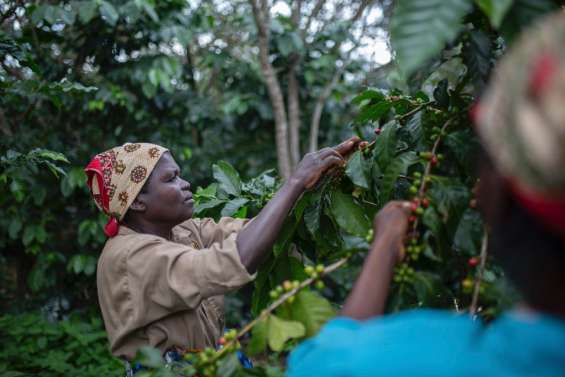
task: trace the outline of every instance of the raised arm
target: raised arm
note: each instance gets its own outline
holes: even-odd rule
[[[345,163],[343,157],[355,150],[360,141],[359,137],[353,137],[333,148],[325,148],[317,152],[307,154],[298,165],[295,171],[267,205],[261,211],[250,224],[240,231],[237,238],[237,246],[242,263],[250,273],[254,273],[274,243],[290,210],[305,190],[313,187],[324,174],[331,168]]]
[[[354,286],[345,303],[340,315],[359,320],[364,320],[383,314],[395,265],[404,258],[404,241],[408,227],[408,220],[410,213],[410,202],[395,201],[387,204],[376,216],[374,222],[374,239],[368,256],[364,264],[361,272]]]

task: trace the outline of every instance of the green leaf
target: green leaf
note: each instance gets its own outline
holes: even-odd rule
[[[483,12],[488,16],[493,27],[496,29],[501,25],[502,21],[512,5],[513,0],[475,0],[476,3]]]
[[[115,26],[119,18],[119,14],[115,7],[110,3],[107,1],[103,0],[99,0],[100,7],[99,11],[101,16],[103,20],[111,26]]]
[[[213,199],[202,203],[198,203],[195,205],[194,212],[195,215],[199,215],[203,213],[205,211],[219,206],[227,202],[225,200],[217,199]]]
[[[84,24],[89,22],[97,15],[98,5],[96,1],[77,1],[73,3],[73,7],[78,13],[80,21]]]
[[[305,195],[309,195],[309,203],[304,212],[304,221],[308,230],[312,236],[316,236],[319,230],[320,226],[320,218],[322,211],[322,190],[312,193],[308,193]]]
[[[382,117],[388,113],[392,106],[391,102],[383,101],[377,103],[368,105],[362,108],[360,114],[356,117],[355,121],[358,123],[375,122],[379,121]]]
[[[249,200],[245,198],[235,198],[226,203],[224,207],[221,212],[221,216],[223,217],[227,217],[231,216],[237,211],[244,205],[249,202]]]
[[[369,189],[369,185],[365,168],[364,159],[361,151],[356,151],[352,156],[348,162],[346,168],[345,173],[351,180],[354,184],[365,189]]]
[[[137,352],[135,360],[144,366],[152,368],[158,368],[164,366],[164,361],[160,351],[155,348],[148,346],[142,346]]]
[[[9,225],[8,229],[9,237],[12,239],[16,239],[19,233],[22,228],[22,224],[19,218],[12,218]]]
[[[366,100],[370,100],[381,101],[385,99],[385,95],[379,91],[378,90],[368,89],[363,92],[355,97],[351,102],[354,104],[361,104],[362,102]]]
[[[66,158],[64,154],[58,152],[42,149],[38,149],[33,151],[30,153],[38,157],[51,160],[54,161],[59,161],[67,163],[69,163],[68,159]]]
[[[268,316],[267,325],[267,338],[269,347],[274,351],[278,352],[282,351],[285,342],[290,339],[303,337],[305,334],[305,328],[303,324],[299,322],[283,320],[272,314]]]
[[[463,251],[469,255],[478,255],[480,251],[483,233],[483,224],[480,216],[478,212],[470,209],[467,209],[464,213],[455,233],[453,243],[454,243],[453,247],[457,250]]]
[[[362,208],[355,202],[353,197],[340,191],[334,191],[331,196],[330,210],[335,220],[340,227],[350,234],[361,236],[365,236],[370,227],[370,222]]]
[[[408,77],[425,63],[429,59],[438,54],[444,47],[447,42],[451,42],[458,34],[462,27],[462,19],[471,9],[471,0],[398,0],[396,4],[391,21],[391,42],[396,55],[398,65],[403,74]]]
[[[214,178],[219,184],[219,188],[228,194],[235,196],[239,196],[241,193],[241,181],[238,172],[228,163],[224,161],[219,161],[218,163],[213,165],[213,174]]]
[[[232,353],[222,359],[219,363],[216,375],[218,377],[231,377],[236,376],[241,369],[241,366],[237,354]]]
[[[267,344],[268,329],[267,328],[267,319],[263,319],[258,322],[253,328],[252,332],[252,336],[248,346],[246,350],[248,351],[251,356],[255,355],[260,353],[266,350]]]
[[[395,121],[391,121],[384,125],[381,129],[381,133],[377,138],[374,146],[373,157],[379,166],[381,170],[384,170],[389,164],[391,160],[396,154],[398,140],[397,135],[398,123]]]
[[[35,236],[35,226],[31,225],[27,225],[24,230],[22,238],[22,241],[25,246],[29,246],[33,240]]]
[[[386,166],[381,183],[380,194],[380,199],[381,203],[385,203],[392,199],[397,179],[401,175],[405,175],[409,167],[418,161],[415,152],[410,151],[398,156],[394,159]]]
[[[329,302],[329,301],[313,291],[303,290],[297,294],[294,302],[290,305],[290,309],[286,313],[287,319],[298,321],[304,325],[305,329],[305,335],[308,337],[315,335],[325,323],[337,314]]]
[[[467,66],[469,74],[478,89],[484,87],[490,72],[492,64],[491,61],[492,55],[490,38],[482,31],[470,31],[468,41],[464,44],[463,57],[466,66]]]

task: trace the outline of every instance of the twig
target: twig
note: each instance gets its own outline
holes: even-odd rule
[[[474,282],[474,288],[473,295],[469,311],[470,316],[473,317],[475,316],[478,308],[478,301],[480,289],[480,285],[484,274],[485,265],[487,257],[488,241],[488,233],[486,229],[484,229],[484,233],[482,243],[480,257],[480,266]]]
[[[345,257],[329,265],[328,265],[320,275],[316,278],[311,277],[301,282],[298,287],[294,288],[277,299],[268,307],[261,312],[259,316],[258,316],[241,329],[237,334],[234,339],[229,341],[221,350],[216,353],[215,358],[210,361],[215,360],[221,357],[226,352],[232,348],[231,346],[252,329],[256,325],[289,299],[291,297],[296,295],[299,291],[315,282],[320,277],[332,272],[345,264],[350,257]]]
[[[414,114],[420,111],[426,106],[432,103],[433,103],[433,101],[429,101],[421,104],[407,113],[402,115],[397,116],[396,119],[397,120],[399,121],[409,117]]]
[[[420,200],[424,198],[425,194],[426,187],[427,181],[426,183],[427,178],[430,174],[432,166],[431,160],[426,164],[424,172],[422,175],[422,181],[417,195]],[[440,134],[435,141],[431,151],[432,156],[435,156],[438,148],[441,141],[441,136],[454,119],[455,118],[449,118],[446,122],[441,129]],[[413,232],[415,233],[417,229],[419,220],[417,217],[413,224]]]

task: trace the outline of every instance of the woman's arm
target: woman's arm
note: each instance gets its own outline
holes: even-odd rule
[[[374,239],[360,275],[346,301],[340,315],[358,320],[365,320],[383,314],[395,265],[403,259],[404,253],[404,240],[408,227],[408,218],[410,214],[410,202],[395,201],[388,204],[376,215],[374,222]]]
[[[274,243],[287,215],[295,203],[305,190],[315,185],[323,174],[327,172],[330,168],[344,164],[343,157],[355,150],[360,141],[359,137],[353,137],[333,148],[325,148],[317,152],[307,154],[298,165],[294,173],[249,225],[240,231],[237,238],[237,246],[242,263],[250,273],[254,273],[263,259]]]

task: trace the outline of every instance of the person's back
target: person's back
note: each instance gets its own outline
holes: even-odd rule
[[[565,264],[565,102],[565,15],[560,12],[529,31],[503,59],[478,111],[477,129],[486,153],[481,172],[479,204],[490,230],[489,249],[523,297],[524,303],[488,324],[464,314],[456,315],[448,311],[416,310],[388,316],[382,316],[394,267],[404,256],[403,244],[408,226],[410,202],[391,202],[376,216],[374,227],[375,237],[363,269],[338,318],[328,323],[317,336],[303,343],[290,356],[288,373],[290,377],[315,375],[326,376],[503,376],[514,377],[537,376],[565,376],[565,283],[563,276]]]

